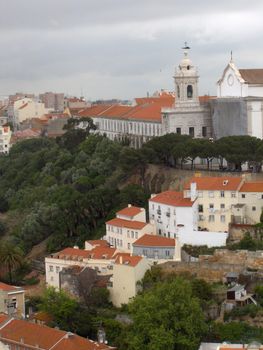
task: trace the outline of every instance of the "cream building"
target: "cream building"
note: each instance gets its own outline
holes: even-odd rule
[[[25,316],[25,294],[24,290],[20,287],[11,286],[4,283],[0,282],[0,312],[3,313],[7,314],[11,316],[15,316],[19,318],[24,318]]]
[[[223,177],[194,177],[184,187],[184,196],[190,198],[191,194],[191,184],[196,184],[196,189],[197,197],[196,201],[198,205],[198,228],[210,231],[228,232],[229,223],[255,224],[259,222],[263,206],[263,182],[247,182],[244,177]]]
[[[108,246],[106,241],[99,240],[85,242],[85,250],[76,248],[67,248],[57,253],[51,255],[45,258],[46,282],[47,286],[52,286],[57,289],[61,289],[60,274],[63,268],[75,266],[88,267],[96,270],[99,275],[109,276],[110,281],[108,287],[110,294],[110,298],[114,305],[118,307],[129,302],[129,300],[135,296],[139,290],[137,282],[142,279],[146,271],[150,268],[151,264],[146,258],[138,256],[133,256],[129,253],[118,252],[115,248],[111,248]]]
[[[116,213],[116,218],[106,222],[106,234],[104,238],[110,245],[116,248],[120,251],[127,252],[131,252],[133,242],[145,234],[156,234],[156,229],[154,224],[146,222],[145,209],[132,206],[128,206],[128,207]]]
[[[102,275],[111,274],[112,266],[114,260],[114,256],[116,252],[116,249],[108,247],[107,242],[102,240],[100,244],[96,244],[91,250],[84,250],[77,247],[71,248],[67,248],[57,253],[52,254],[45,258],[45,265],[46,281],[47,285],[52,286],[58,289],[60,288],[60,276],[59,274],[62,269],[67,267],[74,266],[89,267],[96,270]]]
[[[125,254],[121,253],[116,256],[116,260],[113,266],[111,281],[109,288],[111,301],[115,306],[120,307],[124,304],[127,304],[141,289],[138,283],[144,276],[146,271],[151,268],[151,263],[146,258],[139,256],[132,256],[129,254]]]

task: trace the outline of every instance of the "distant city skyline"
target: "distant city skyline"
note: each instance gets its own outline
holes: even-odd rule
[[[261,37],[263,30],[262,16],[263,12],[263,3],[259,1],[232,0],[217,2],[205,0],[199,2],[192,0],[165,0],[161,2],[154,0],[75,0],[27,0],[23,2],[15,0],[6,3],[2,0],[0,4],[0,38],[1,42],[0,63],[0,95],[7,95],[20,91],[39,94],[47,91],[60,92],[75,96],[83,96],[90,100],[115,98],[128,99],[153,93],[161,89],[174,90],[173,77],[175,68],[180,61],[183,54],[181,48],[186,40],[191,48],[190,57],[199,70],[200,79],[199,86],[199,94],[216,94],[216,83],[229,60],[233,50],[233,60],[239,68],[263,68],[263,46]]]

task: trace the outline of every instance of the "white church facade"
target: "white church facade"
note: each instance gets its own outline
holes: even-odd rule
[[[225,136],[238,135],[249,135],[263,139],[263,69],[238,69],[231,58],[230,61],[224,70],[222,76],[217,83],[217,98],[213,102],[213,106],[214,112],[212,116],[214,138],[220,138]]]

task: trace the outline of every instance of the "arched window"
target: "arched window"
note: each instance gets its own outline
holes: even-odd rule
[[[188,85],[187,88],[187,98],[192,98],[193,96],[193,89],[192,85]]]
[[[180,88],[178,84],[177,87],[177,97],[180,98]]]

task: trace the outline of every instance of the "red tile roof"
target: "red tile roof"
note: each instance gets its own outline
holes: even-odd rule
[[[139,230],[143,228],[147,225],[147,223],[136,221],[127,220],[118,218],[115,218],[111,220],[106,222],[107,225],[110,225],[119,227],[123,227],[132,229],[136,229]]]
[[[231,177],[227,176],[217,177],[206,177],[200,176],[202,177],[194,177],[192,178],[185,184],[184,189],[189,190],[190,188],[190,184],[194,182],[197,184],[197,190],[204,190],[213,191],[217,190],[221,191],[237,191],[240,187],[243,181],[244,180],[240,177]]]
[[[142,209],[138,207],[134,206],[129,206],[117,212],[116,214],[119,215],[127,216],[132,217],[142,212]]]
[[[22,290],[18,287],[17,287],[3,283],[4,282],[0,282],[0,290],[5,291],[19,291]]]
[[[66,335],[66,332],[48,327],[20,320],[12,320],[8,323],[1,329],[0,336],[0,341],[2,337],[11,341],[21,342],[22,338],[24,346],[31,346],[36,347],[37,345],[41,348],[47,350],[57,342],[64,336]]]
[[[79,336],[75,334],[70,334],[67,338],[63,338],[59,343],[52,348],[52,350],[105,350],[110,349],[110,347],[104,344],[100,344],[84,338]]]
[[[88,258],[90,253],[90,251],[81,249],[68,247],[69,248],[66,248],[54,255],[55,259],[57,257],[61,259],[62,259],[65,257],[75,257]]]
[[[90,251],[88,251],[89,253],[88,257],[92,259],[111,259],[114,255],[116,251],[116,249],[114,248],[99,246],[96,247]]]
[[[87,241],[90,245],[95,246],[99,246],[108,247],[109,245],[109,243],[105,240],[101,239],[99,240],[87,240],[86,243]]]
[[[118,264],[126,265],[134,267],[138,265],[138,264],[143,258],[139,256],[132,256],[128,253],[117,253],[116,256],[115,263]]]
[[[78,336],[78,335],[42,325],[22,320],[17,320],[13,319],[8,323],[3,325],[1,324],[0,340],[3,339],[4,343],[15,342],[19,344],[24,348],[31,347],[35,349],[39,348],[47,350],[51,348],[55,350],[102,350],[113,349],[105,344],[99,344],[88,339]],[[1,315],[0,320],[1,322]]]
[[[0,317],[0,328],[2,324],[2,323],[6,322],[9,318],[9,316],[5,314],[2,314],[1,312]]]
[[[175,247],[176,241],[175,239],[155,235],[145,234],[133,243],[134,246],[138,246],[157,247]]]
[[[262,181],[260,182],[247,182],[242,185],[240,189],[240,192],[263,192],[263,183]]]
[[[166,191],[156,195],[148,201],[159,203],[173,206],[178,207],[190,207],[194,204],[193,203],[190,199],[191,198],[184,198],[183,193],[183,192],[172,191],[170,190],[171,191]]]

